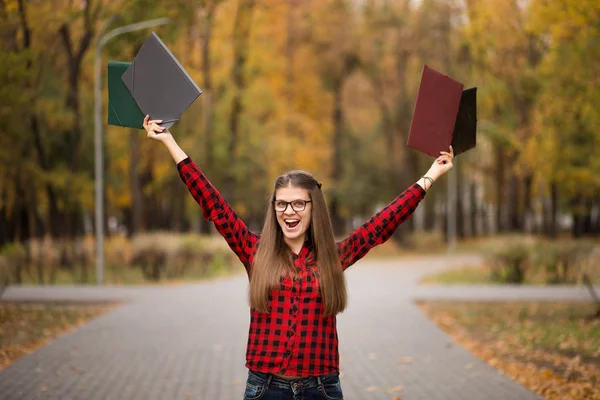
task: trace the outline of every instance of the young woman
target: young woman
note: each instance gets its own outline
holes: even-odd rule
[[[452,168],[453,151],[441,152],[426,174],[342,242],[336,243],[320,183],[311,175],[302,171],[291,171],[277,178],[267,209],[264,227],[261,235],[251,232],[193,162],[176,143],[169,131],[158,126],[161,121],[149,121],[148,115],[143,123],[148,137],[164,143],[175,161],[181,178],[202,209],[205,219],[212,222],[244,265],[249,276],[251,317],[246,356],[249,371],[244,399],[289,400],[343,399],[339,376],[339,359],[336,314],[345,310],[347,298],[346,287],[343,271],[360,259],[373,247],[388,240],[399,225],[410,217],[434,181]]]

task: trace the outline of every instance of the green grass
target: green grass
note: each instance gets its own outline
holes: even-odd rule
[[[443,316],[442,320],[447,324],[460,327],[472,335],[488,340],[492,338],[526,348],[540,348],[557,353],[566,352],[600,358],[600,319],[589,319],[597,311],[593,303],[575,302],[485,302],[481,303],[469,302],[449,302],[433,301],[420,303],[427,313]]]
[[[453,301],[425,301],[418,303],[422,311],[427,315],[458,344],[505,375],[549,400],[575,400],[588,399],[600,400],[600,318],[592,318],[597,309],[592,303],[576,302],[475,302]]]
[[[491,281],[488,268],[480,266],[469,266],[467,267],[463,267],[459,269],[451,270],[426,277],[420,282],[424,284],[483,284],[498,283]]]
[[[245,271],[221,235],[182,234],[167,232],[154,232],[137,235],[132,240],[124,236],[112,236],[105,241],[105,259],[104,282],[108,284],[124,285],[153,284],[193,281],[240,273]],[[0,250],[0,283],[10,278],[10,283],[14,284],[16,280],[14,269],[18,265],[20,270],[20,283],[28,285],[55,285],[96,284],[95,245],[93,236],[86,236],[70,242],[48,238],[41,240],[33,240],[26,244],[13,244]],[[134,265],[158,259],[166,260],[167,269],[174,278],[152,281],[145,278],[140,268]],[[64,260],[76,263],[73,267],[58,267]],[[41,265],[43,279],[39,279],[38,274]],[[28,250],[30,258],[25,258]]]
[[[391,239],[386,242],[371,249],[366,257],[371,259],[376,258],[411,257],[436,256],[448,254],[449,249],[442,236],[438,234],[425,233],[414,234],[408,238],[406,247],[401,247],[395,240]],[[479,253],[482,245],[489,242],[489,238],[480,238],[476,239],[469,239],[458,241],[452,254]],[[345,239],[341,237],[336,240]]]
[[[503,283],[492,280],[490,274],[490,267],[486,265],[480,265],[476,266],[467,266],[427,276],[421,280],[422,284],[490,284],[499,285]],[[523,284],[536,285],[548,285],[545,273],[542,271],[537,271],[534,273],[530,272],[526,274]],[[600,268],[589,268],[585,270],[589,275],[594,285],[600,285]]]
[[[104,283],[110,285],[142,285],[163,284],[189,282],[210,279],[217,277],[227,276],[244,272],[243,265],[226,265],[220,262],[213,262],[203,268],[192,268],[183,275],[179,277],[169,278],[164,278],[159,281],[154,281],[148,280],[144,277],[140,268],[127,266],[106,266],[104,273]],[[81,267],[75,267],[74,272],[62,270],[57,271],[55,280],[52,284],[49,280],[50,273],[46,270],[44,276],[45,284],[60,285],[87,284],[96,284],[96,269],[94,265],[90,265],[87,271],[87,279],[82,279],[82,274]],[[35,271],[23,274],[23,284],[30,285],[36,285],[40,284]]]

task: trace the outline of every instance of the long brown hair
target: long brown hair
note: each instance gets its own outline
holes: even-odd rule
[[[272,289],[279,286],[280,277],[295,273],[289,249],[284,240],[284,236],[272,204],[277,190],[284,187],[293,187],[306,189],[312,202],[311,215],[311,223],[307,233],[312,239],[319,275],[320,292],[324,303],[325,315],[334,315],[345,310],[347,303],[347,293],[345,279],[336,245],[331,222],[324,196],[321,190],[320,185],[311,174],[303,171],[295,170],[282,175],[275,181],[273,193],[270,197],[262,234],[251,268],[249,296],[251,307],[260,312],[269,313],[268,297]]]

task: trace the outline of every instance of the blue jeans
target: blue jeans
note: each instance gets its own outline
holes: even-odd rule
[[[290,380],[283,379],[269,374],[251,371],[249,372],[244,395],[244,400],[343,400],[343,395],[338,372],[318,377],[312,377]]]

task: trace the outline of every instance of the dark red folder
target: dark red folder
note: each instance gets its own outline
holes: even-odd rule
[[[452,142],[463,90],[463,84],[425,65],[423,70],[408,139],[408,146],[433,157],[438,157],[441,151],[447,151]]]

